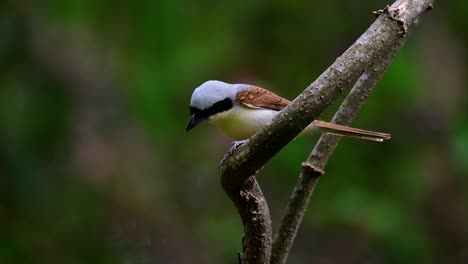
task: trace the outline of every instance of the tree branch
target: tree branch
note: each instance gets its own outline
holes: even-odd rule
[[[433,0],[397,0],[393,5],[382,10],[379,17],[361,37],[347,50],[315,81],[308,87],[289,105],[276,116],[273,121],[250,139],[248,143],[242,145],[226,157],[221,164],[221,182],[224,189],[235,204],[241,216],[250,209],[249,200],[241,199],[242,193],[254,191],[247,186],[259,186],[245,184],[248,179],[252,179],[263,166],[270,159],[303,130],[312,120],[316,118],[352,84],[356,82],[363,72],[377,61],[382,61],[394,47],[399,46],[401,41],[408,35],[408,29],[413,27],[424,13],[432,7]],[[258,211],[263,216],[247,219],[243,218],[245,238],[248,243],[244,245],[244,252],[243,263],[268,263],[271,246],[271,238],[265,237],[260,234],[251,232],[255,230],[264,230],[261,226],[269,225],[270,218],[262,214],[268,214],[268,210]],[[306,162],[306,167],[303,171],[311,168]],[[257,197],[258,201],[264,201],[263,195],[261,198]],[[265,257],[260,261],[257,257],[261,255]],[[262,208],[257,203],[256,208]],[[263,223],[257,219],[264,219]]]
[[[278,231],[274,239],[271,262],[269,263],[276,264],[285,263],[289,253],[312,194],[320,176],[323,175],[325,166],[333,153],[338,144],[341,137],[330,134],[323,134],[317,143],[306,161],[302,164],[302,170],[284,214]],[[404,42],[406,38],[401,41],[390,51],[386,57],[378,61],[364,72],[358,80],[350,93],[332,119],[332,123],[349,126],[361,108],[378,81],[381,79],[386,69],[393,59]]]
[[[286,209],[279,228],[274,240],[273,246],[271,264],[285,263],[289,253],[312,194],[320,176],[322,175],[326,165],[338,144],[341,137],[329,134],[323,134],[313,149],[306,162],[303,163],[300,176]],[[361,108],[379,80],[381,79],[385,71],[407,39],[408,33],[411,33],[418,21],[406,28],[405,34],[399,40],[389,51],[386,55],[377,60],[362,74],[341,106],[334,116],[331,122],[342,125],[349,126]],[[380,10],[374,13],[382,14],[389,11],[388,5],[384,10]],[[305,168],[313,168],[314,171],[308,170]],[[427,9],[432,9],[431,3]],[[315,171],[322,173],[312,173]]]
[[[235,204],[240,215],[244,226],[244,235],[242,241],[243,252],[240,258],[241,263],[268,263],[271,255],[272,237],[271,221],[267,203],[255,177],[250,177],[239,190],[225,190],[228,195]]]

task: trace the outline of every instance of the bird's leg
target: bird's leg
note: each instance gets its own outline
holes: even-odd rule
[[[228,153],[230,154],[228,155],[232,155],[235,150],[236,150],[242,145],[248,142],[249,141],[249,137],[248,139],[246,139],[238,141],[233,141],[230,149]]]
[[[220,165],[224,164],[227,159],[242,145],[248,142],[250,140],[248,139],[244,139],[246,140],[234,141],[233,141],[231,146],[226,155],[225,154],[219,165],[222,166]]]

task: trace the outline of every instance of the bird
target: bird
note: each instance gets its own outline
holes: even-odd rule
[[[203,83],[194,90],[190,102],[190,118],[187,125],[186,131],[189,131],[199,124],[206,121],[221,129],[222,132],[234,140],[247,140],[267,124],[283,109],[290,103],[290,101],[266,89],[257,86],[246,84],[232,84],[215,80],[211,80]],[[374,141],[381,142],[391,138],[390,134],[359,129],[330,123],[322,120],[316,119],[311,122],[300,134],[307,134],[311,132],[329,133],[337,135],[364,139]]]

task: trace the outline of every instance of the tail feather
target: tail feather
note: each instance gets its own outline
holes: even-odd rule
[[[380,142],[391,138],[390,134],[359,129],[345,126],[338,125],[330,123],[320,120],[314,120],[312,123],[313,126],[319,128],[325,132],[337,135],[351,137],[358,138],[375,141]]]

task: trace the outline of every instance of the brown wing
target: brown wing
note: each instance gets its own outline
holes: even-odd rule
[[[237,93],[236,100],[238,103],[251,108],[264,108],[279,111],[286,107],[290,102],[290,101],[260,87],[250,86]],[[330,123],[320,120],[313,120],[312,125],[322,129],[326,132],[339,135],[359,138],[381,142],[381,141],[391,138],[390,134],[359,129]]]
[[[260,87],[253,86],[249,86],[249,87],[242,91],[238,92],[236,99],[237,102],[245,106],[253,108],[264,108],[279,111],[286,107],[290,102],[290,101],[275,94],[267,90]]]

